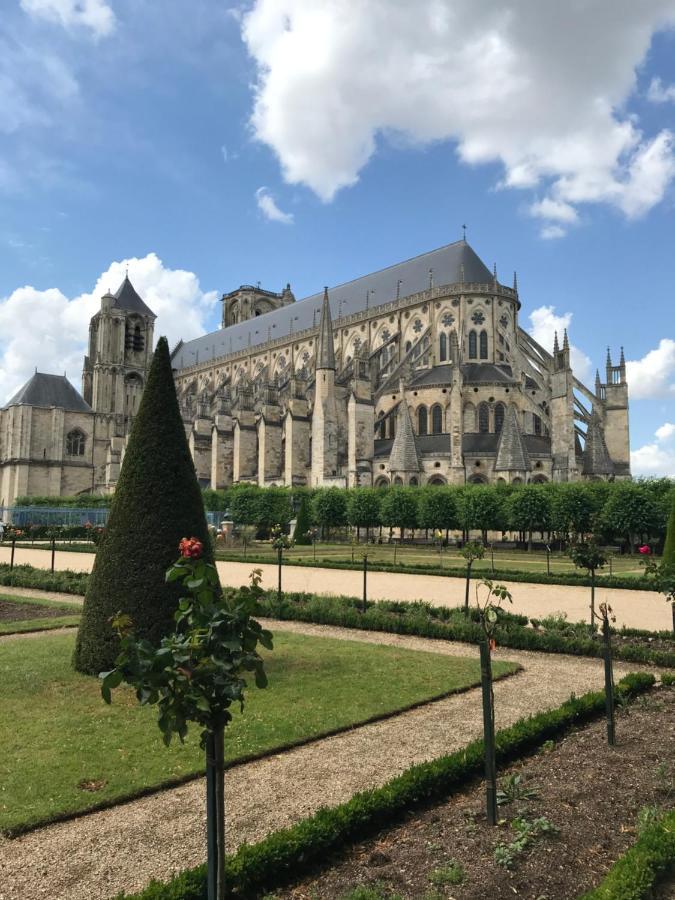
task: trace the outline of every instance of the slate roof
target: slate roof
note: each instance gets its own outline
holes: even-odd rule
[[[451,450],[451,439],[450,434],[439,434],[417,435],[416,440],[419,453],[428,455],[439,453],[449,453]]]
[[[490,455],[496,453],[500,434],[490,433],[465,433],[462,437],[462,453],[469,454]],[[535,456],[543,456],[550,455],[551,450],[550,437],[526,434],[521,436],[528,454]]]
[[[422,371],[419,375],[412,377],[411,386],[418,387],[429,385],[442,385],[451,384],[453,367],[452,365],[440,365]]]
[[[421,467],[413,428],[409,410],[407,403],[401,402],[399,409],[396,432],[391,449],[389,463],[390,472],[419,472]]]
[[[4,408],[8,408],[16,405],[22,405],[46,408],[56,407],[69,411],[91,413],[92,409],[85,401],[65,376],[56,375],[36,372],[30,379],[9,401]]]
[[[316,368],[334,370],[336,366],[335,359],[332,324],[328,294],[326,289],[322,302],[318,341],[317,344],[317,355]]]
[[[510,404],[507,409],[499,439],[495,464],[495,471],[525,471],[530,469],[529,455],[522,436],[515,407]]]
[[[456,284],[462,281],[486,284],[493,283],[493,275],[469,245],[462,240],[328,289],[333,322],[341,315],[349,315],[388,303],[396,299],[399,280],[399,297],[404,298],[428,288],[431,268],[434,285]],[[180,369],[253,346],[265,343],[269,334],[274,339],[317,326],[321,310],[322,293],[317,293],[287,306],[186,342],[174,350],[173,367]]]
[[[462,366],[462,371],[465,383],[513,383],[514,381],[511,367],[507,365],[499,365],[488,363],[467,363]]]
[[[127,275],[118,289],[114,294],[115,302],[115,307],[128,311],[132,311],[145,316],[156,317],[152,310],[148,307],[137,293]]]

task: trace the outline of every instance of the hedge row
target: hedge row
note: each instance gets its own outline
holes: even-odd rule
[[[482,741],[475,741],[462,750],[426,763],[415,765],[381,787],[357,793],[349,801],[332,808],[324,808],[293,826],[272,833],[257,844],[241,846],[237,852],[226,859],[226,884],[229,897],[259,897],[265,892],[297,878],[317,863],[324,862],[328,856],[393,824],[414,809],[443,800],[461,788],[471,779],[482,776],[484,762]],[[604,692],[590,692],[579,698],[572,697],[558,708],[519,721],[496,734],[497,761],[502,764],[521,756],[576,725],[589,721],[604,710]],[[132,895],[117,895],[119,900],[175,900],[206,900],[206,867],[202,865],[181,874],[168,883],[153,882],[142,892]],[[654,676],[645,673],[627,675],[617,686],[617,693],[629,698],[649,690],[655,682]]]
[[[652,896],[652,890],[656,883],[675,869],[675,811],[671,811],[656,822],[643,830],[635,844],[616,862],[600,885],[595,889],[585,894],[581,900],[644,900]]]
[[[85,593],[89,577],[87,573],[80,573],[69,570],[56,571],[51,573],[43,569],[35,568],[29,565],[16,565],[11,569],[9,563],[0,563],[0,585],[6,585],[81,595]]]
[[[486,570],[485,574],[491,578],[520,583],[534,583],[548,585],[585,586],[590,588],[591,582],[588,576],[572,572],[548,574],[496,568],[494,572]],[[373,563],[368,562],[368,571],[404,574],[421,574],[460,578],[466,578],[466,567],[441,567],[431,564],[421,564],[409,565],[402,563],[395,565],[384,562]],[[596,587],[635,590],[655,591],[654,580],[643,576],[608,576],[596,575]],[[323,559],[317,562],[311,560],[303,561],[284,557],[284,565],[303,567],[350,570],[362,570],[363,562],[339,561]],[[215,556],[218,561],[245,562],[255,564],[269,564],[274,561],[269,555],[263,556],[247,553],[245,561],[240,554],[234,554],[218,551]]]
[[[359,598],[321,596],[296,592],[284,594],[280,606],[275,591],[268,591],[263,599],[260,613],[276,619],[299,621],[372,631],[378,631],[477,644],[481,640],[482,632],[474,617],[467,620],[459,610],[445,607],[435,607],[423,602],[416,603],[384,601],[368,603],[365,613],[361,611],[362,602]],[[498,646],[521,650],[595,657],[601,657],[603,652],[601,642],[590,637],[568,636],[555,629],[541,631],[525,627],[527,618],[523,624],[502,613],[494,635]],[[614,643],[613,650],[614,659],[649,664],[666,668],[675,668],[675,651],[656,650],[648,647]]]

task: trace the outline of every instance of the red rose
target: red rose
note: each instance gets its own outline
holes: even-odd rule
[[[203,553],[203,543],[198,539],[194,537],[190,538],[183,538],[179,544],[179,550],[182,557],[190,559],[200,559]]]
[[[640,554],[643,555],[651,555],[651,550],[649,546],[647,545],[643,545],[638,548]]]

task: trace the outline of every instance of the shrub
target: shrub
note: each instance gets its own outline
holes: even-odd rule
[[[75,668],[90,675],[111,668],[119,650],[119,642],[110,625],[110,618],[121,612],[131,617],[137,635],[157,644],[171,628],[180,593],[179,587],[165,584],[165,573],[175,558],[175,548],[183,537],[197,536],[205,546],[205,558],[212,559],[202,499],[178,406],[167,341],[161,337],[156,348],[138,413],[133,426],[109,517],[105,536],[99,548],[88,585],[74,655]]]

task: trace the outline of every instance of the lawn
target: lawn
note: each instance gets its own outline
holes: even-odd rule
[[[140,708],[129,689],[116,690],[111,707],[101,701],[97,680],[77,674],[69,666],[75,638],[70,634],[0,642],[0,830],[14,830],[137,794],[144,789],[178,781],[204,769],[197,731],[191,732],[185,745],[162,746],[154,708]],[[243,716],[237,712],[226,737],[226,759],[231,762],[364,721],[480,682],[479,661],[370,644],[281,633],[275,639],[275,651],[266,655],[270,686],[264,691],[251,690]],[[499,677],[518,669],[515,664],[499,661],[493,665]]]
[[[58,628],[77,625],[79,621],[81,609],[81,604],[70,604],[59,601],[53,601],[28,597],[0,594],[0,635]]]

